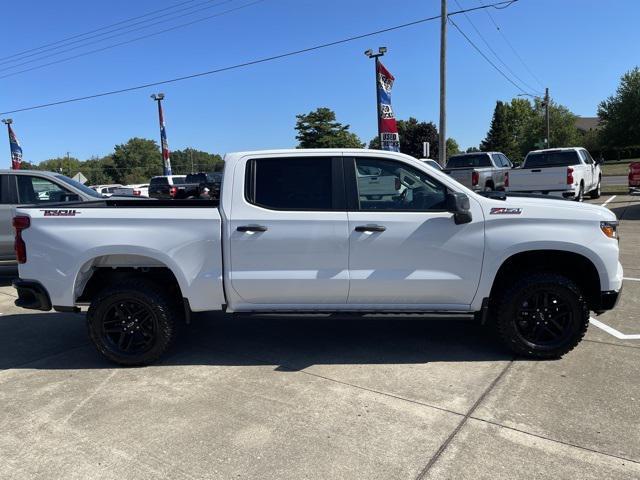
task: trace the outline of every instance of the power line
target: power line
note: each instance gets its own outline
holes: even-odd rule
[[[543,84],[534,72],[529,68],[527,64],[517,51],[513,46],[504,33],[495,20],[493,16],[487,8],[485,11],[500,34],[504,40],[507,45],[508,45],[515,55],[520,61],[524,67],[529,73],[535,81],[539,84],[541,88],[545,88]],[[485,6],[482,0],[478,0],[481,6]]]
[[[523,85],[527,88],[533,91],[536,91],[535,87],[533,87],[526,82],[513,71],[501,58],[482,34],[470,17],[466,12],[464,15],[467,20],[480,38],[486,46],[491,52],[494,56],[511,74],[514,77]],[[458,0],[455,0],[455,2],[461,9],[462,7]]]
[[[303,54],[347,43],[361,39],[421,24],[438,19],[441,15],[435,15],[410,22],[326,43],[254,60],[216,69],[178,77],[105,92],[25,107],[3,112],[0,115],[4,115],[44,108],[129,92],[156,86],[168,84],[242,68]],[[451,16],[466,12],[501,6],[509,6],[519,0],[507,0],[484,6],[449,13],[449,20],[453,23]],[[521,88],[514,84],[519,90],[524,92]],[[509,78],[505,76],[507,80],[513,83]]]
[[[265,0],[255,0],[255,1],[211,15],[185,23],[181,24],[165,29],[107,46],[92,50],[68,57],[47,63],[10,73],[1,75],[0,79],[11,77],[19,74],[39,69],[71,60],[88,55],[131,43],[148,38],[191,25],[207,20],[218,17],[264,2]],[[226,0],[227,2],[234,0]]]
[[[451,17],[449,20],[452,24],[458,31],[477,52],[501,75],[509,82],[522,92],[526,94],[533,95],[529,92],[526,92],[523,88],[516,83],[509,77],[485,55],[482,51],[464,32],[453,20]]]
[[[0,60],[4,60],[8,58],[11,58],[35,51],[44,48],[62,43],[68,40],[71,40],[103,30],[119,25],[164,11],[172,9],[195,1],[197,0],[188,0],[178,4],[149,12],[148,13],[127,19],[102,27],[79,34],[74,35],[60,40],[26,50],[4,57],[0,57]]]
[[[32,57],[44,54],[51,51],[54,52],[19,63],[2,68],[0,71],[4,71],[8,70],[56,56],[71,51],[108,40],[149,28],[155,25],[168,22],[206,10],[224,4],[229,3],[236,0],[225,0],[217,3],[211,4],[212,0],[207,0],[203,2],[172,12],[148,19],[137,22],[130,25],[123,26],[94,35],[53,47],[12,60],[7,60],[0,62],[0,65],[17,62]],[[150,23],[147,22],[168,16],[174,17]],[[193,10],[193,11],[176,16],[175,14],[187,10]],[[105,37],[103,36],[115,32],[125,30],[125,31]],[[81,44],[62,50],[59,49],[79,43]],[[192,9],[194,8],[206,4],[210,4],[204,7],[195,10]],[[86,41],[98,37],[104,37],[91,42]],[[137,25],[143,25],[136,28],[131,28]]]

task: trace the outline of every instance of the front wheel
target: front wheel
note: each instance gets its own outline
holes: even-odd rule
[[[528,357],[540,359],[560,358],[577,346],[585,334],[589,323],[589,311],[578,287],[569,279],[561,275],[549,273],[541,273],[524,277],[504,292],[498,303],[496,325],[500,338],[514,353]]]
[[[88,334],[99,352],[111,361],[121,365],[134,366],[149,364],[158,359],[169,347],[175,336],[177,309],[166,292],[153,283],[143,280],[127,280],[116,286],[106,288],[94,299],[87,313]]]

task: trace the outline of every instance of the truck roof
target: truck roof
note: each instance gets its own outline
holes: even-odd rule
[[[556,148],[542,149],[529,151],[527,155],[533,153],[555,152],[564,151],[575,151],[585,149],[582,147],[558,147],[560,148]]]
[[[20,170],[8,169],[0,169],[0,174],[7,174],[9,173],[14,174],[18,173],[19,174],[38,174],[47,176],[51,176],[62,175],[61,173],[54,172],[41,170],[19,169]]]
[[[455,154],[450,157],[455,157],[472,155],[485,154],[502,154],[502,152],[492,151],[480,151],[476,152],[467,152]]]
[[[281,155],[285,157],[291,156],[316,154],[321,155],[347,155],[352,154],[361,156],[369,154],[381,157],[409,159],[417,161],[414,157],[402,153],[383,150],[364,149],[352,148],[328,148],[324,149],[278,149],[234,152],[226,153],[223,159],[226,165],[233,163],[246,156],[276,156]]]

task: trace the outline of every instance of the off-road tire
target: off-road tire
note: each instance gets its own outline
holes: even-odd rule
[[[161,357],[173,342],[181,315],[177,302],[171,297],[170,293],[157,284],[145,279],[131,279],[120,282],[117,286],[108,287],[101,291],[93,300],[87,313],[87,325],[90,338],[100,353],[112,362],[125,366],[140,366],[152,363]],[[131,301],[146,307],[154,322],[153,332],[148,349],[142,352],[128,353],[117,347],[103,331],[103,326],[107,316],[118,303]]]
[[[502,342],[512,351],[518,355],[538,359],[555,359],[561,357],[577,346],[586,333],[589,323],[589,310],[579,289],[571,280],[561,275],[552,273],[535,273],[523,277],[515,282],[510,288],[506,289],[498,300],[495,311],[495,328]],[[567,336],[557,346],[540,345],[526,339],[519,331],[516,323],[519,307],[528,296],[541,291],[550,292],[554,295],[563,299],[572,315],[567,332]]]

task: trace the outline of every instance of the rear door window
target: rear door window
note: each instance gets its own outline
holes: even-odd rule
[[[327,211],[337,209],[334,199],[333,164],[333,159],[329,157],[300,157],[298,158],[263,158],[250,160],[247,165],[245,196],[248,202],[258,206],[276,210],[304,210]]]

